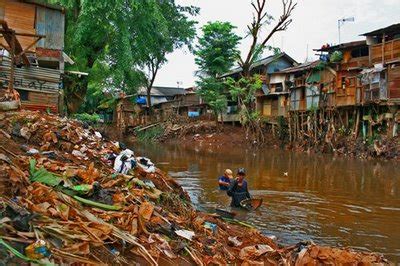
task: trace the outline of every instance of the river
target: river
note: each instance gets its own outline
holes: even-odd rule
[[[340,247],[347,246],[362,250],[382,253],[392,261],[400,263],[400,172],[397,162],[371,161],[343,158],[335,158],[331,155],[311,155],[271,149],[243,149],[232,147],[214,147],[195,143],[183,147],[181,144],[134,144],[134,149],[138,154],[151,158],[157,167],[167,172],[173,177],[188,191],[195,206],[203,210],[212,210],[219,205],[229,205],[230,199],[217,188],[217,177],[221,175],[226,167],[235,171],[239,166],[247,169],[250,192],[253,197],[264,198],[263,206],[256,212],[240,213],[239,218],[254,225],[266,234],[276,236],[278,242],[286,245],[296,243],[303,240],[311,240],[319,244]]]

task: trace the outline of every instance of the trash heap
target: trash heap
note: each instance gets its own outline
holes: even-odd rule
[[[20,264],[24,262],[43,264],[130,264],[134,261],[149,265],[182,263],[203,265],[236,263],[261,264],[265,263],[291,265],[328,263],[332,264],[387,263],[381,255],[344,249],[321,247],[311,242],[307,242],[288,247],[282,247],[249,225],[240,221],[223,219],[219,216],[196,211],[191,204],[188,194],[172,179],[156,168],[149,159],[136,157],[131,161],[132,152],[123,151],[119,143],[104,140],[99,133],[77,121],[37,112],[22,111],[0,113],[0,255],[3,263]],[[129,161],[135,162],[125,175],[114,170],[115,161],[122,159],[117,169]]]

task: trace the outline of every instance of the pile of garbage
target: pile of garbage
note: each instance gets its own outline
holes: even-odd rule
[[[203,265],[236,263],[259,264],[267,263],[289,265],[312,264],[367,263],[388,263],[381,255],[344,249],[321,247],[311,242],[303,243],[288,247],[282,247],[246,223],[198,211],[192,206],[188,194],[171,178],[156,168],[149,158],[135,156],[134,152],[119,143],[105,140],[99,133],[77,121],[37,112],[21,111],[0,113],[0,253],[3,263],[21,264],[25,262],[43,264],[130,264],[134,261],[148,265],[182,263]]]

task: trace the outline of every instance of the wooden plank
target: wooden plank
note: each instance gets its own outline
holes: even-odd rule
[[[22,3],[18,1],[9,1],[11,0],[3,1],[4,6],[5,5],[4,13],[4,18],[8,24],[9,27],[19,33],[36,34],[34,21],[35,19],[35,5]],[[23,49],[27,47],[34,41],[34,37],[23,36],[18,38],[19,42],[20,42]],[[0,41],[4,44],[4,39],[1,37]],[[34,49],[30,50],[34,52]]]

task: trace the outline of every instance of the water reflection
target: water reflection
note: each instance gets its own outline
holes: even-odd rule
[[[250,192],[253,196],[262,197],[265,201],[259,212],[242,214],[240,218],[254,224],[267,234],[277,236],[280,242],[287,244],[309,239],[319,243],[337,246],[350,246],[365,250],[371,250],[384,253],[392,260],[400,262],[400,173],[395,162],[363,161],[352,159],[335,158],[330,155],[309,155],[269,149],[240,149],[233,147],[214,147],[198,144],[186,147],[171,145],[142,145],[135,147],[139,153],[149,157],[162,169],[177,179],[189,192],[194,203],[204,208],[212,209],[219,205],[228,205],[230,201],[224,192],[220,192],[217,187],[217,177],[222,174],[225,168],[236,169],[243,166],[247,169]]]

